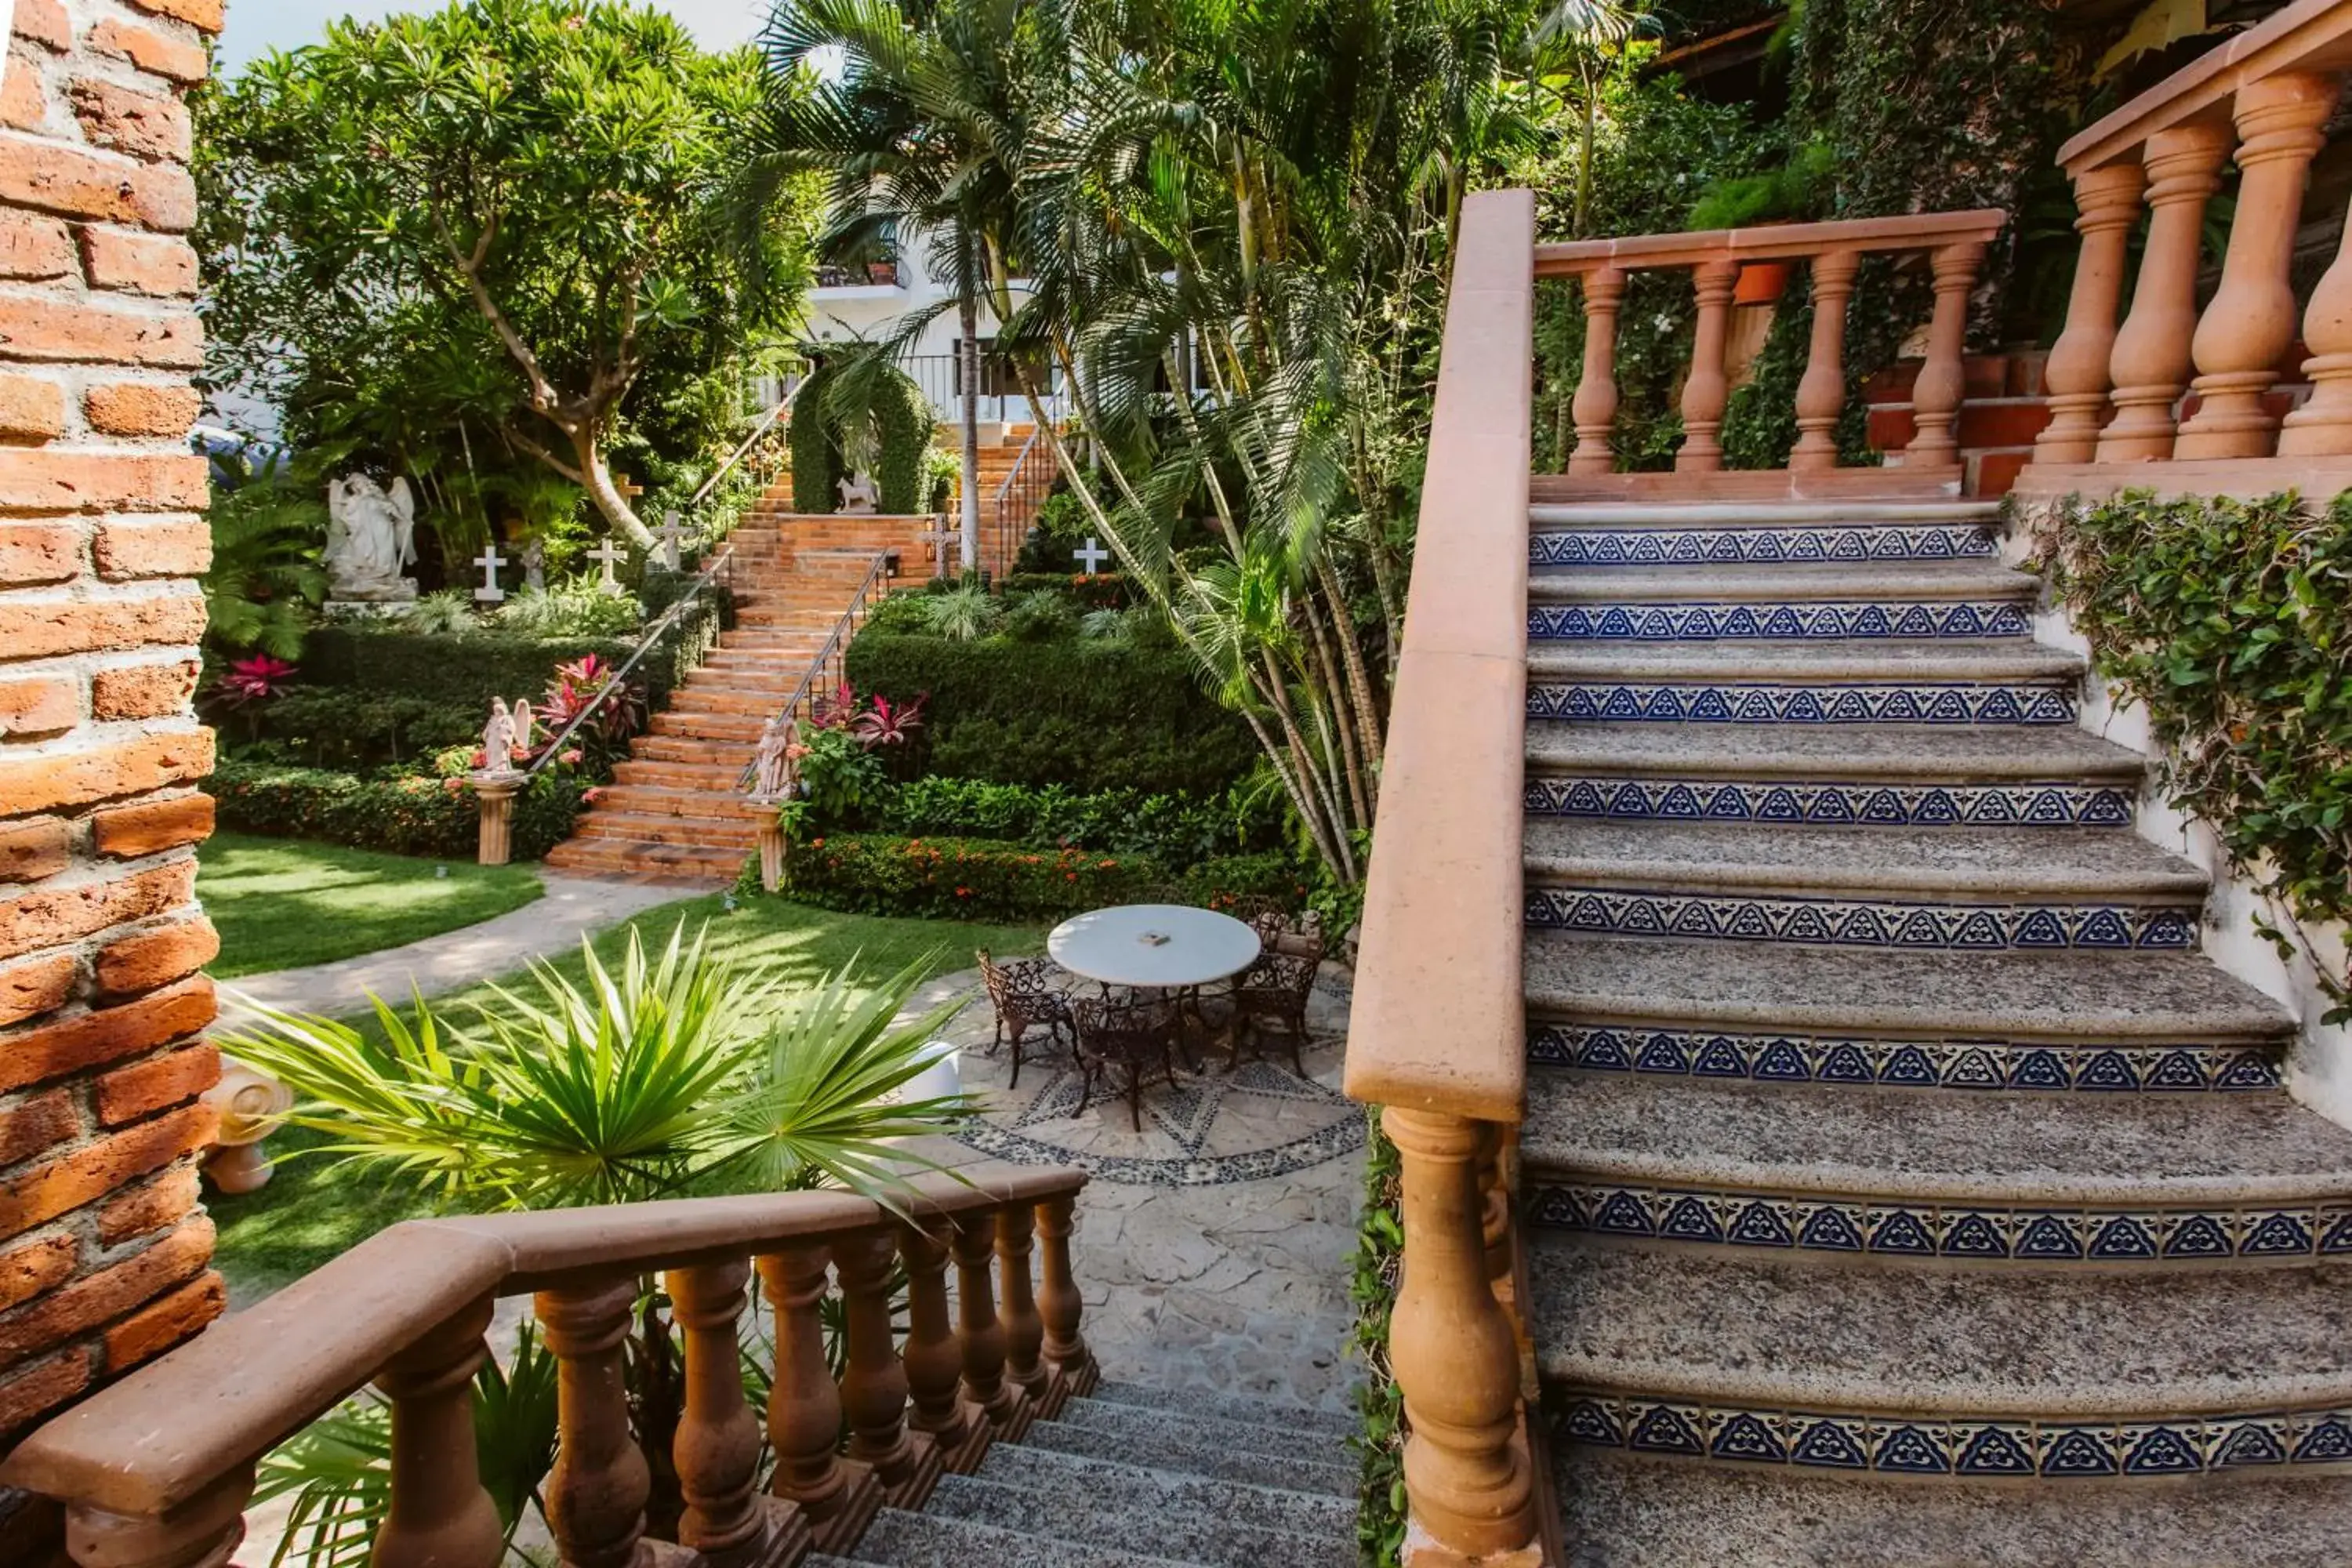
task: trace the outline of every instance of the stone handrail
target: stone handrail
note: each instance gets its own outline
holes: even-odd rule
[[[374,1545],[376,1568],[498,1568],[502,1531],[476,1468],[469,1395],[496,1298],[529,1293],[559,1370],[560,1458],[546,1488],[546,1515],[567,1563],[641,1562],[649,1465],[631,1429],[620,1361],[646,1274],[663,1269],[684,1341],[683,1405],[673,1456],[687,1503],[673,1568],[791,1561],[806,1543],[844,1552],[882,1502],[918,1507],[942,1468],[969,1472],[994,1436],[1013,1435],[1094,1384],[1067,1246],[1083,1172],[982,1166],[916,1178],[896,1213],[860,1196],[822,1192],[668,1201],[610,1207],[410,1221],[399,1224],[61,1415],[28,1436],[0,1468],[0,1481],[65,1503],[72,1557],[86,1568],[215,1568],[234,1554],[259,1458],[371,1381],[393,1402],[392,1502]],[[778,1465],[767,1497],[754,1489],[761,1428],[742,1396],[737,1331],[755,1264],[776,1319],[774,1386],[764,1426]],[[845,1296],[848,1364],[837,1384],[826,1367],[819,1311],[832,1269]],[[910,1326],[902,1349],[893,1345],[888,1287],[895,1260],[908,1273]],[[960,1322],[950,1329],[944,1268],[956,1266]],[[847,1458],[835,1452],[846,1416]]]
[[[1580,278],[1587,327],[1582,372],[1571,406],[1577,440],[1567,472],[1591,484],[1612,473],[1616,458],[1610,441],[1619,400],[1614,371],[1617,320],[1631,270],[1686,269],[1692,272],[1697,313],[1692,362],[1680,405],[1686,437],[1676,454],[1674,476],[1655,494],[1705,496],[1725,484],[1720,433],[1730,390],[1725,360],[1735,289],[1743,266],[1802,258],[1809,262],[1814,307],[1807,364],[1794,398],[1799,437],[1788,459],[1790,475],[1825,472],[1839,466],[1834,431],[1847,398],[1843,355],[1846,310],[1864,254],[1927,250],[1934,278],[1935,304],[1925,363],[1914,387],[1915,434],[1902,458],[1906,474],[1929,485],[1958,479],[1957,420],[1964,389],[1961,358],[1968,300],[1987,245],[2007,220],[1998,208],[1546,244],[1535,247],[1535,276]]]
[[[1490,1281],[1486,1218],[1501,1177],[1495,1152],[1524,1112],[1525,1050],[1522,981],[1521,846],[1535,205],[1529,191],[1481,192],[1465,199],[1446,316],[1423,494],[1362,925],[1345,1072],[1349,1096],[1385,1106],[1383,1127],[1400,1148],[1403,1263],[1389,1350],[1411,1429],[1403,1461],[1412,1516],[1408,1562],[1424,1546],[1470,1559],[1524,1550],[1535,1534],[1530,1465],[1521,1426],[1517,1332]]]
[[[2301,316],[2310,400],[2284,418],[2271,395],[2299,325],[2289,269],[2310,167],[2352,61],[2352,0],[2301,0],[2197,59],[2069,141],[2058,158],[2074,185],[2082,238],[2065,324],[2045,370],[2053,415],[2020,481],[2021,492],[2043,494],[2150,482],[2149,463],[2205,463],[2198,488],[2230,489],[2236,480],[2273,488],[2295,481],[2264,459],[2318,460],[2352,455],[2352,251],[2340,250]],[[2241,180],[2219,287],[2200,312],[2196,294],[2206,205],[2232,159]],[[2147,213],[2146,242],[2126,315],[2116,322],[2131,235]]]

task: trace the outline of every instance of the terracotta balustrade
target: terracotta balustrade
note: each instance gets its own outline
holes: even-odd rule
[[[1950,489],[1960,475],[1954,429],[1960,402],[1966,306],[1989,242],[2006,221],[2000,211],[1987,209],[1535,246],[1534,276],[1580,279],[1587,325],[1581,375],[1570,405],[1577,439],[1564,480],[1545,480],[1544,500],[1757,497],[1835,489],[1836,426],[1846,403],[1845,317],[1862,260],[1871,253],[1925,253],[1936,300],[1914,439],[1899,458],[1906,484],[1930,494]],[[1743,266],[1793,261],[1809,263],[1814,308],[1806,368],[1795,396],[1799,437],[1784,475],[1724,473],[1720,432],[1729,390],[1727,357],[1734,290]],[[1680,404],[1686,435],[1672,474],[1617,474],[1611,434],[1620,398],[1615,378],[1617,323],[1630,273],[1642,270],[1689,271],[1697,314],[1692,360]],[[1873,488],[1886,489],[1885,472],[1873,469]]]
[[[807,1193],[405,1222],[80,1404],[25,1438],[0,1469],[0,1482],[58,1500],[67,1510],[68,1550],[81,1568],[222,1568],[237,1550],[259,1457],[372,1381],[392,1405],[391,1500],[373,1548],[378,1568],[497,1568],[505,1550],[498,1513],[476,1470],[470,1397],[497,1298],[529,1294],[558,1367],[559,1457],[543,1490],[547,1518],[566,1568],[773,1568],[815,1550],[846,1552],[884,1500],[919,1503],[950,1447],[969,1469],[991,1436],[989,1416],[961,1394],[959,1378],[977,1376],[989,1398],[1026,1411],[1025,1376],[1092,1384],[1066,1244],[1083,1172],[984,1165],[915,1180],[898,1214],[847,1194]],[[627,1337],[643,1325],[646,1290],[663,1271],[684,1352],[683,1407],[669,1454],[686,1505],[672,1542],[656,1540],[646,1521],[654,1467],[632,1420],[621,1368]],[[761,1426],[742,1395],[738,1332],[755,1266],[776,1321],[776,1355],[766,1434],[777,1468],[768,1493],[756,1489]],[[844,1299],[847,1365],[838,1386],[827,1367],[819,1314],[836,1275]],[[889,1289],[894,1258],[906,1262],[914,1325],[903,1348],[893,1346]],[[941,1272],[952,1245],[960,1270],[961,1328],[949,1328]],[[991,1266],[1001,1279],[1008,1317],[996,1313]]]
[[[1389,1353],[1412,1429],[1403,1461],[1410,1515],[1405,1561],[1415,1565],[1535,1563],[1536,1513],[1514,1325],[1496,1290],[1489,1229],[1508,1223],[1498,1179],[1525,1092],[1520,849],[1533,319],[1534,205],[1528,191],[1496,191],[1467,198],[1446,317],[1416,557],[1412,570],[1351,1010],[1345,1086],[1352,1099],[1386,1107],[1382,1122],[1401,1149],[1404,1244]],[[1048,1299],[1048,1358],[1057,1331]]]
[[[2352,247],[2340,252],[2306,306],[2299,309],[2290,282],[2293,250],[2314,162],[2352,65],[2352,0],[2302,0],[2223,43],[2071,139],[2058,155],[2075,189],[2081,242],[2065,326],[2046,369],[2053,416],[2017,485],[2022,495],[2105,494],[2132,484],[2210,493],[2340,489],[2352,480]],[[2232,163],[2239,180],[2219,282],[2200,309],[2198,289],[2210,204]],[[2274,387],[2296,377],[2289,355],[2299,336],[2307,350],[2299,372],[2315,388],[2306,405],[2282,419]],[[2129,240],[2146,216],[2138,275],[2120,324],[2116,321]]]

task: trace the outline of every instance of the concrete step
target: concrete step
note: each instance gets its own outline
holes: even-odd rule
[[[1759,1568],[2011,1568],[2035,1563],[2092,1568],[2305,1568],[2352,1557],[2352,1474],[2269,1475],[2259,1471],[2176,1481],[2159,1498],[2143,1484],[2079,1479],[2047,1488],[1991,1481],[1920,1484],[1907,1478],[1858,1479],[1781,1467],[1687,1464],[1622,1451],[1564,1444],[1555,1447],[1550,1478],[1564,1517],[1568,1568],[1696,1568],[1701,1564]]]
[[[1035,1424],[1023,1440],[1025,1446],[1070,1455],[1130,1463],[1139,1457],[1149,1456],[1154,1468],[1210,1479],[1346,1498],[1356,1494],[1359,1473],[1355,1464],[1232,1450],[1213,1438],[1203,1440],[1164,1439],[1141,1446],[1131,1434],[1104,1431],[1058,1419]]]
[[[2277,1092],[2221,1095],[2084,1094],[2064,1097],[1858,1089],[1822,1085],[1761,1086],[1702,1079],[1533,1073],[1521,1141],[1525,1204],[1536,1227],[1684,1244],[1960,1264],[2029,1260],[2049,1268],[2303,1263],[2336,1257],[2352,1264],[2352,1134]]]
[[[1015,1487],[952,1474],[944,1476],[922,1510],[926,1516],[989,1525],[1022,1533],[1041,1542],[1116,1548],[1144,1542],[1183,1561],[1230,1568],[1355,1568],[1357,1557],[1352,1528],[1328,1529],[1314,1536],[1257,1527],[1213,1513],[1168,1514],[1150,1508],[1122,1507],[1088,1489],[1067,1493]]]
[[[1830,640],[1815,643],[1747,641],[1676,643],[1537,642],[1529,646],[1527,703],[1530,719],[1696,723],[1878,724],[2073,724],[2084,665],[2079,658],[2020,638],[1911,641]]]
[[[2267,1270],[1997,1268],[1958,1272],[1692,1248],[1632,1247],[1585,1237],[1539,1234],[1528,1249],[1537,1364],[1569,1443],[1850,1474],[2162,1479],[2254,1465],[2342,1465],[2352,1453],[2352,1265]]]
[[[1272,1458],[1306,1458],[1343,1465],[1349,1460],[1342,1437],[1329,1435],[1308,1435],[1289,1425],[1275,1426],[1116,1402],[1085,1399],[1067,1404],[1057,1419],[1065,1425],[1133,1438],[1140,1445],[1174,1444],[1219,1447],[1230,1453],[1260,1455]]]
[[[2147,764],[2140,755],[2073,728],[2057,726],[1929,725],[1821,726],[1534,721],[1527,727],[1527,806],[1529,813],[1629,820],[1695,820],[1913,826],[2007,826],[2128,827],[2132,822]]]
[[[1108,1505],[1159,1510],[1171,1517],[1219,1517],[1259,1530],[1292,1531],[1305,1536],[1350,1532],[1355,1515],[1353,1499],[1200,1477],[1156,1467],[1158,1456],[1147,1450],[1138,1452],[1129,1463],[1040,1448],[1025,1444],[992,1446],[976,1473],[980,1479],[1035,1491],[1067,1493],[1098,1499]]]
[[[1179,1557],[1153,1555],[1103,1546],[1043,1540],[1023,1530],[885,1508],[877,1516],[845,1563],[888,1565],[892,1568],[975,1568],[981,1564],[1018,1564],[1024,1568],[1202,1568],[1197,1562]],[[1169,1534],[1164,1522],[1152,1535],[1162,1538]]]
[[[2195,946],[2207,878],[2198,868],[2131,834],[2092,828],[1780,826],[1766,832],[1739,823],[1623,822],[1531,815],[1523,826],[1530,925],[1611,934],[1899,948],[2082,948],[2185,950]]]
[[[1115,1381],[1104,1381],[1089,1397],[1097,1401],[1242,1422],[1255,1426],[1290,1428],[1307,1435],[1347,1437],[1360,1430],[1360,1420],[1352,1414],[1202,1388],[1167,1388]]]

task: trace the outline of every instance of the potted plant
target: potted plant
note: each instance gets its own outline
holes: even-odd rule
[[[1745,228],[1805,221],[1824,216],[1832,191],[1834,156],[1825,143],[1816,141],[1801,145],[1781,168],[1755,174],[1717,179],[1705,187],[1690,212],[1686,226],[1695,231]],[[1743,264],[1735,287],[1733,304],[1748,306],[1776,303],[1785,293],[1791,265],[1788,260],[1755,260]]]

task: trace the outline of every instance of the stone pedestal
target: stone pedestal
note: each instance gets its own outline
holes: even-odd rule
[[[758,830],[758,847],[762,889],[771,894],[778,893],[786,884],[786,842],[781,824],[772,815],[761,822]],[[772,806],[774,802],[766,800],[755,800],[754,804]]]
[[[476,773],[469,777],[478,796],[479,810],[478,863],[484,866],[506,865],[510,860],[513,800],[526,781],[524,773],[514,771]]]

